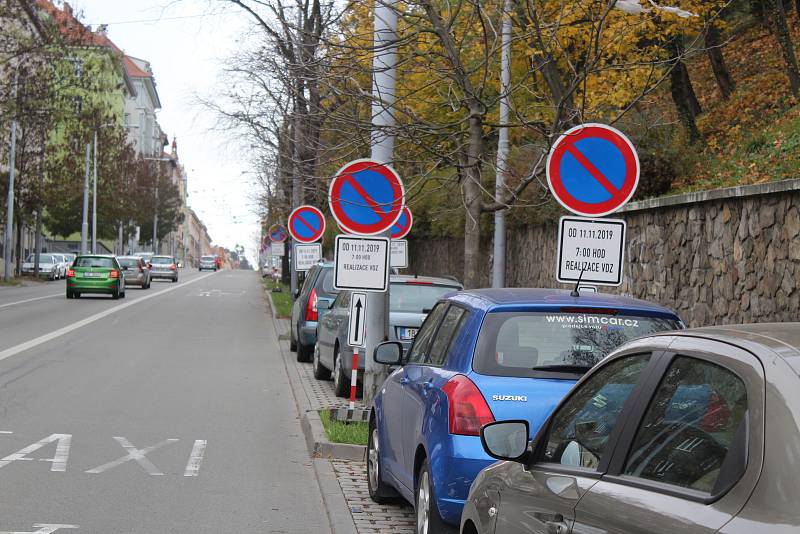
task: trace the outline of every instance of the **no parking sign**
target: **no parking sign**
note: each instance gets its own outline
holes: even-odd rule
[[[590,123],[574,127],[562,134],[551,149],[546,166],[548,184],[557,201],[566,209],[578,215],[589,217],[600,217],[614,212],[630,200],[638,185],[640,166],[636,151],[630,140],[619,130],[603,124]]]

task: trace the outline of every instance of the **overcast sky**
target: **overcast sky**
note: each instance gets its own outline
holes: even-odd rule
[[[252,177],[246,158],[247,150],[243,150],[231,136],[214,129],[216,117],[195,103],[195,96],[212,97],[220,91],[222,61],[240,46],[237,41],[246,31],[250,23],[244,14],[215,0],[73,0],[69,3],[84,16],[82,20],[94,28],[100,24],[108,24],[109,37],[127,54],[150,61],[153,70],[162,107],[158,114],[158,122],[170,138],[177,136],[179,157],[188,174],[189,203],[207,226],[214,243],[232,248],[238,243],[246,248],[246,254],[251,263],[255,259],[259,228],[250,197]]]

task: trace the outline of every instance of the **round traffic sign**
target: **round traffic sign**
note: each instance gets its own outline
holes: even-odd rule
[[[403,239],[410,231],[413,224],[413,217],[410,209],[406,206],[404,206],[400,216],[396,222],[391,228],[391,239]]]
[[[272,242],[284,242],[288,237],[288,233],[286,229],[283,225],[279,224],[273,224],[269,230],[269,237]]]
[[[404,188],[400,177],[392,167],[366,159],[352,161],[341,168],[331,182],[329,189],[329,203],[332,213],[338,224],[345,232],[363,235],[374,235],[384,232],[393,226],[400,216],[404,203]]]
[[[320,239],[324,233],[325,229],[325,219],[323,213],[314,206],[304,205],[293,210],[290,215],[288,221],[288,225],[289,231],[293,239],[301,243],[311,243]]]
[[[603,124],[590,123],[573,127],[560,136],[551,149],[546,166],[547,178],[550,189],[556,199],[563,207],[576,214],[589,217],[603,216],[615,211],[628,202],[635,192],[639,180],[640,166],[636,151],[630,140],[619,130]]]

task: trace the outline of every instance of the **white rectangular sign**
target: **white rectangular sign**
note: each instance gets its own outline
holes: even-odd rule
[[[408,245],[407,240],[393,240],[391,242],[391,249],[390,264],[392,268],[404,269],[408,267]]]
[[[351,297],[348,333],[348,344],[352,347],[366,347],[365,327],[366,317],[367,294],[362,292],[352,292]]]
[[[388,290],[389,276],[390,239],[380,237],[360,237],[345,235],[336,236],[335,255],[334,288],[341,290],[357,290],[377,292],[384,292]]]
[[[622,283],[626,225],[625,220],[613,219],[593,219],[578,217],[565,216],[560,218],[558,240],[558,257],[556,269],[556,277],[559,282],[574,283],[580,279],[581,283],[617,286]]]
[[[272,256],[280,257],[284,256],[285,252],[285,246],[284,242],[273,242],[271,245],[271,252]]]
[[[294,244],[294,263],[296,271],[306,271],[310,270],[312,266],[318,263],[322,257],[322,243],[313,243],[309,244]]]

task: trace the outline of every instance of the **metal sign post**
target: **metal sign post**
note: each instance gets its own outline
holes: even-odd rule
[[[353,357],[351,370],[351,385],[349,406],[350,410],[354,410],[357,387],[357,376],[359,364],[359,348],[364,348],[366,339],[366,323],[367,293],[359,292],[354,292],[351,296],[351,300],[348,330],[348,344],[353,347]]]

